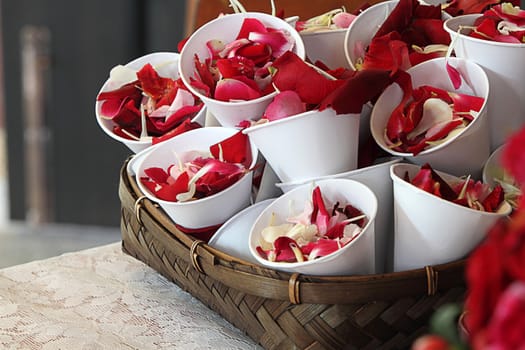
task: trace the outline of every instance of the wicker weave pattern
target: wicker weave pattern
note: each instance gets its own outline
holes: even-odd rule
[[[426,330],[428,319],[434,310],[443,303],[462,301],[465,286],[452,278],[451,286],[447,285],[446,269],[434,273],[441,276],[442,288],[433,289],[434,295],[427,295],[428,291],[412,294],[407,291],[391,290],[386,277],[376,276],[367,280],[359,279],[357,286],[366,288],[366,284],[378,284],[373,290],[388,289],[380,293],[370,292],[366,301],[364,296],[357,296],[358,303],[345,295],[352,295],[352,288],[346,283],[355,282],[352,278],[309,279],[271,271],[216,254],[212,249],[171,228],[164,214],[151,203],[137,210],[136,204],[139,196],[130,178],[123,172],[119,191],[122,203],[121,227],[124,251],[147,264],[210,307],[267,349],[407,349],[415,338]],[[340,299],[341,303],[291,303],[311,298],[324,300],[322,295],[309,296],[307,291],[322,284],[328,284],[327,290],[336,290],[334,296],[327,296],[327,300]],[[282,285],[287,293],[275,292],[275,297],[264,296]],[[418,285],[427,285],[426,280],[418,277]],[[413,281],[409,277],[405,280],[408,290]],[[393,298],[383,298],[390,292]]]

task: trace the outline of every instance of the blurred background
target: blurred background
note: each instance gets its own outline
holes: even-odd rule
[[[114,141],[102,132],[95,120],[94,108],[95,98],[113,66],[125,63],[147,53],[157,51],[175,51],[184,34],[185,2],[168,0],[83,0],[79,1],[57,0],[0,0],[0,7],[0,208],[0,258],[0,267],[106,242],[119,240],[120,203],[118,196],[119,170],[131,153],[126,147]]]

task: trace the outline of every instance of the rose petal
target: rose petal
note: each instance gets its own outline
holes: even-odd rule
[[[398,141],[407,129],[408,129],[406,125],[407,123],[406,119],[404,115],[404,108],[406,104],[410,99],[412,94],[412,83],[411,76],[404,71],[401,70],[396,73],[395,83],[399,85],[403,92],[403,96],[402,99],[398,105],[393,111],[387,123],[386,130],[386,135],[387,139],[394,143],[397,139]]]
[[[484,208],[487,212],[496,212],[504,200],[504,193],[503,189],[500,185],[496,185],[492,191],[490,193],[482,202],[482,204]]]
[[[435,185],[438,183],[433,179],[431,170],[427,168],[422,167],[410,182],[413,185],[425,191],[433,194],[439,197],[441,197],[439,190],[439,186]]]
[[[170,78],[160,77],[156,71],[151,64],[147,63],[137,72],[137,76],[140,82],[141,87],[144,93],[156,100],[161,98],[165,94],[175,86],[175,81]]]
[[[159,167],[151,167],[144,170],[145,175],[147,175],[150,179],[158,184],[162,184],[167,183],[167,178],[168,180],[169,175],[165,170]]]
[[[325,235],[327,231],[331,215],[327,211],[321,192],[320,187],[316,186],[312,193],[312,200],[313,208],[311,218],[311,223],[317,225],[320,235]]]
[[[231,101],[252,100],[261,97],[261,93],[250,86],[248,84],[237,79],[227,78],[229,79],[223,79],[218,82],[215,88],[214,98],[218,100],[227,102]]]
[[[193,122],[189,119],[185,119],[180,125],[170,131],[164,133],[164,135],[157,137],[153,137],[152,140],[152,144],[154,145],[161,142],[165,141],[169,139],[190,130],[203,127],[198,123],[197,122]]]
[[[235,51],[236,56],[243,57],[252,61],[255,65],[259,66],[264,65],[271,59],[274,52],[270,46],[266,44],[262,43],[258,43],[254,42],[239,48]]]
[[[412,139],[421,134],[425,133],[435,125],[443,122],[447,122],[451,121],[453,117],[453,113],[451,107],[447,103],[442,100],[438,98],[429,98],[424,101],[421,120],[417,124],[415,127],[407,136],[408,139]]]
[[[140,124],[140,112],[135,105],[135,101],[129,99],[122,107],[118,113],[112,119],[114,122],[122,127],[133,127],[131,128],[137,127],[137,129]]]
[[[241,75],[249,77],[253,77],[255,70],[255,63],[251,60],[244,57],[236,56],[235,57],[226,59],[218,59],[216,62],[217,67],[223,79],[224,78],[230,78]]]
[[[214,39],[207,42],[206,45],[208,49],[210,56],[214,59],[216,59],[220,57],[220,53],[225,49],[225,45],[222,41],[215,39]]]
[[[252,153],[248,135],[244,134],[240,131],[216,144],[210,146],[210,153],[217,159],[221,159],[227,162],[243,164],[245,168],[249,168],[253,160],[252,157]]]
[[[421,32],[425,39],[425,45],[434,44],[449,45],[451,41],[451,38],[444,28],[443,23],[445,22],[441,19],[441,15],[437,18],[418,18],[414,19],[411,25],[414,30],[418,32]],[[416,43],[411,42],[412,45]]]
[[[345,12],[340,12],[333,16],[332,21],[338,28],[348,28],[353,21],[357,16],[353,14]]]
[[[168,111],[166,112],[171,113],[173,113],[184,107],[188,107],[188,106],[192,107],[195,103],[195,99],[193,95],[188,91],[184,89],[177,89],[177,92],[173,101],[169,107]],[[166,118],[166,122],[168,121],[170,117]]]
[[[300,97],[296,92],[289,90],[283,91],[276,95],[271,103],[267,107],[264,113],[263,117],[271,121],[281,119],[290,116],[299,114],[305,112],[306,108],[305,104],[301,101]]]
[[[450,79],[455,89],[459,89],[461,85],[462,81],[461,75],[457,69],[451,65],[450,65],[448,61],[446,63],[446,69]]]
[[[250,18],[250,17],[244,19],[238,34],[236,40],[240,39],[244,39],[248,38],[249,34],[253,32],[258,33],[264,33],[268,32],[266,27],[262,22],[255,18]]]
[[[428,129],[425,135],[426,141],[434,141],[439,140],[444,138],[453,130],[463,125],[463,121],[460,119],[456,119],[454,120],[444,120],[434,125]]]
[[[148,118],[148,132],[150,132],[155,136],[159,136],[171,130],[176,127],[185,120],[193,118],[200,110],[203,106],[202,102],[201,104],[194,106],[185,106],[180,108],[175,112],[167,116],[166,121],[164,121],[159,118]]]
[[[254,42],[268,45],[271,47],[272,57],[276,58],[282,55],[284,52],[292,50],[294,42],[290,34],[284,31],[280,30],[274,30],[266,33],[260,33],[252,32],[249,34],[248,39]]]
[[[309,251],[308,260],[313,260],[319,257],[322,257],[330,254],[336,251],[342,247],[337,240],[331,239],[320,239],[315,242],[310,243],[308,249]]]
[[[362,69],[380,69],[391,70],[395,72],[398,70],[406,70],[411,67],[409,56],[409,50],[407,45],[401,38],[397,32],[393,32],[374,38],[371,42],[365,55]]]
[[[336,114],[354,114],[361,113],[363,106],[368,102],[376,98],[392,81],[391,75],[389,71],[376,69],[366,69],[368,70],[356,71],[351,77],[344,79],[342,84],[335,89],[321,101],[319,109],[322,110],[329,107],[335,110]]]
[[[196,190],[198,193],[198,198],[206,197],[219,192],[229,187],[238,181],[244,174],[244,169],[236,166],[231,166],[232,164],[220,162],[217,161],[215,165],[206,173],[195,182]]]
[[[208,90],[212,95],[215,88],[215,80],[210,72],[209,67],[209,60],[205,60],[205,63],[200,62],[199,58],[196,53],[194,56],[194,63],[196,71],[195,80],[200,83],[196,85],[192,84],[192,86],[204,85],[206,88],[201,87],[200,89]]]
[[[126,98],[137,99],[141,97],[141,93],[139,89],[136,88],[136,80],[135,82],[124,85],[115,90],[100,92],[97,97],[97,101],[112,100],[121,100]]]
[[[223,50],[219,53],[219,57],[224,58],[231,58],[236,56],[236,51],[240,48],[251,43],[250,42],[247,38],[244,39],[238,39],[226,44]]]
[[[109,76],[109,81],[113,84],[117,84],[118,86],[122,86],[128,84],[134,84],[137,79],[137,70],[123,65],[117,65],[111,69]]]
[[[303,102],[313,105],[317,105],[336,88],[344,83],[344,81],[331,79],[322,74],[314,68],[308,65],[293,52],[289,51],[274,61],[273,66],[276,70],[272,80],[277,89],[281,91],[290,90],[295,91],[300,97]],[[312,85],[317,88],[312,89]]]
[[[274,247],[276,254],[276,261],[283,262],[295,262],[298,260],[295,252],[294,251],[293,246],[297,247],[297,243],[292,239],[286,236],[278,237],[274,242]]]
[[[521,280],[515,280],[505,290],[497,301],[492,317],[488,325],[488,333],[489,347],[496,349],[522,349],[525,342],[525,334],[522,328],[516,325],[523,324],[523,316],[525,312],[525,282]]]

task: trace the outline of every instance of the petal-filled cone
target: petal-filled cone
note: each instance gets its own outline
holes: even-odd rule
[[[154,52],[140,57],[126,64],[125,66],[134,70],[140,70],[145,64],[149,63],[154,66],[160,76],[175,79],[179,78],[178,65],[180,54],[172,52]],[[151,138],[140,140],[133,140],[117,135],[113,130],[115,123],[111,120],[107,118],[103,118],[101,111],[103,105],[103,101],[96,101],[95,106],[95,113],[97,122],[103,131],[113,139],[122,143],[130,149],[133,153],[138,153],[150,147],[153,144]],[[118,87],[108,78],[101,88],[99,93],[109,91]],[[204,126],[205,108],[201,108],[200,112],[191,120]]]
[[[290,272],[296,272],[308,275],[339,275],[368,274],[375,273],[375,220],[377,213],[377,199],[373,192],[366,186],[359,182],[347,179],[327,179],[312,183],[304,184],[284,194],[273,201],[269,206],[265,208],[255,221],[250,231],[249,245],[251,254],[261,265],[278,270]],[[280,262],[271,262],[261,257],[256,248],[260,243],[260,236],[262,229],[269,225],[272,219],[275,224],[284,223],[288,216],[300,213],[304,210],[305,202],[311,199],[314,186],[319,186],[323,196],[327,202],[349,204],[361,210],[368,217],[368,222],[356,238],[343,247],[328,255],[310,261],[290,263]]]
[[[207,23],[195,31],[188,39],[182,48],[179,64],[180,74],[183,81],[205,104],[209,111],[223,127],[234,127],[244,120],[255,120],[261,117],[266,107],[271,101],[274,96],[275,92],[251,100],[231,101],[222,101],[206,96],[201,91],[191,86],[191,80],[194,75],[195,54],[203,61],[211,56],[206,43],[211,40],[219,40],[227,44],[235,40],[245,18],[256,18],[268,27],[286,30],[294,40],[292,51],[304,60],[305,50],[301,37],[294,27],[282,19],[268,14],[256,12],[246,12],[226,15],[217,18]]]
[[[427,148],[417,155],[395,151],[390,148],[385,136],[386,125],[393,111],[401,101],[403,93],[400,87],[395,83],[391,85],[383,92],[374,105],[370,119],[370,127],[372,135],[378,145],[386,151],[395,156],[403,157],[411,162],[421,165],[425,163],[430,163],[434,169],[440,170],[458,176],[471,175],[475,179],[480,179],[483,166],[490,153],[489,130],[487,112],[487,99],[489,95],[489,83],[486,74],[480,66],[469,60],[454,58],[449,58],[449,63],[459,71],[464,79],[462,86],[456,91],[447,73],[445,58],[436,58],[419,64],[406,71],[411,75],[413,87],[428,85],[440,88],[450,92],[472,91],[468,94],[486,98],[477,116],[461,131],[441,144]]]
[[[406,173],[412,179],[421,167],[411,164],[397,164],[391,166],[391,177],[393,181],[395,234],[394,247],[394,271],[400,271],[419,268],[429,265],[435,265],[450,262],[463,258],[478,245],[485,236],[491,226],[499,219],[511,213],[511,207],[505,201],[500,211],[494,213],[471,209],[440,198],[413,185],[405,180]],[[449,183],[458,178],[438,171],[441,177]]]
[[[349,65],[352,69],[356,69],[357,63],[364,52],[361,48],[366,48],[381,25],[389,15],[392,10],[397,4],[399,0],[389,0],[373,5],[366,9],[360,14],[354,20],[346,30],[343,46],[345,57]]]
[[[275,185],[286,193],[297,187],[307,183],[327,179],[334,179],[338,178],[356,180],[366,185],[373,191],[377,198],[378,202],[378,214],[375,221],[375,233],[376,237],[375,241],[376,269],[377,273],[392,271],[393,251],[393,239],[394,233],[393,226],[393,196],[392,181],[384,181],[389,178],[390,170],[390,166],[399,162],[403,159],[395,156],[379,160],[376,164],[370,166],[332,175],[311,179],[294,182],[282,183],[278,183]]]
[[[491,91],[488,102],[487,111],[490,132],[491,150],[493,151],[504,143],[508,136],[520,129],[525,122],[525,69],[525,43],[520,44],[489,41],[470,37],[464,31],[458,34],[459,26],[472,26],[479,14],[457,16],[444,22],[444,28],[450,35],[453,41],[457,37],[454,47],[455,56],[473,61],[481,66],[487,74]]]
[[[189,131],[174,138],[166,141],[155,147],[152,151],[145,154],[136,166],[137,172],[137,182],[144,195],[159,205],[176,224],[188,229],[200,229],[221,224],[250,204],[253,171],[249,171],[231,186],[215,194],[204,198],[182,202],[178,202],[162,200],[155,196],[140,180],[145,174],[146,169],[154,167],[165,169],[177,162],[176,155],[182,155],[187,152],[194,151],[206,151],[211,146],[236,134],[239,131],[233,128],[215,127],[207,127]],[[251,143],[251,154],[252,160],[251,169],[255,164],[258,152],[255,146]]]

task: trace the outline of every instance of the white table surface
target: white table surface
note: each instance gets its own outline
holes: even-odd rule
[[[0,349],[7,349],[186,349],[261,349],[251,339],[196,299],[143,263],[123,253],[119,242],[95,248],[11,267],[0,270]]]

